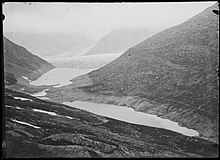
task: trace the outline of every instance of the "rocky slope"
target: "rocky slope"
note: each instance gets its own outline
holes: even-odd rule
[[[152,33],[146,29],[123,29],[119,30],[113,30],[109,33],[102,37],[95,46],[88,51],[85,55],[103,54],[116,53],[120,53],[125,51],[132,46],[146,39],[152,35]]]
[[[86,48],[94,44],[93,40],[89,39],[86,35],[80,33],[66,34],[26,34],[20,33],[14,32],[16,33],[11,32],[7,32],[3,34],[17,44],[23,46],[31,52],[39,56],[49,56],[53,55],[62,54],[69,51],[74,55],[75,54],[82,51],[83,48]]]
[[[4,140],[2,144],[3,156],[7,158],[59,158],[90,157],[94,158],[105,157],[117,158],[124,157],[178,157],[218,157],[218,152],[219,146],[215,143],[195,137],[190,137],[164,129],[131,124],[116,120],[96,115],[89,112],[64,105],[38,99],[27,94],[8,89],[6,87],[5,98],[5,135],[3,135]]]
[[[219,79],[216,70],[219,64],[219,41],[218,37],[219,25],[219,17],[211,11],[218,8],[217,4],[208,8],[199,14],[191,18],[182,24],[172,27],[153,36],[128,50],[118,58],[107,65],[86,75],[73,79],[71,85],[50,90],[47,96],[60,101],[81,100],[115,104],[128,106],[140,111],[157,115],[178,122],[183,126],[194,129],[199,132],[201,137],[217,142],[219,141],[218,137],[219,129],[219,88],[218,83]]]
[[[34,80],[36,79],[44,73],[54,68],[54,66],[53,66],[46,61],[34,55],[25,49],[25,48],[14,43],[5,37],[3,39],[4,59],[4,71],[6,84],[13,84],[22,79],[27,81],[27,77],[30,80]]]

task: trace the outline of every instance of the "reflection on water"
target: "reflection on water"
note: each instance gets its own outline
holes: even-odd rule
[[[81,109],[89,111],[96,114],[112,118],[119,120],[125,121],[130,123],[139,124],[147,126],[151,126],[171,130],[189,136],[198,136],[199,134],[197,131],[183,127],[179,126],[177,122],[172,122],[171,120],[163,119],[154,115],[144,113],[135,111],[131,108],[119,106],[106,104],[99,104],[87,102],[73,101],[75,102],[66,102],[62,103],[64,104],[75,107]]]

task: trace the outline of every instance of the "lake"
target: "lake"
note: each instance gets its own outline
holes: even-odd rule
[[[107,104],[101,104],[86,102],[75,101],[71,102],[64,102],[63,104],[88,111],[96,114],[104,116],[123,121],[136,124],[155,127],[162,128],[174,131],[189,136],[198,136],[199,134],[197,131],[183,127],[179,126],[178,123],[167,119],[163,119],[154,115],[136,111],[134,109],[122,106],[113,105]]]
[[[131,108],[113,105],[107,104],[99,104],[87,102],[83,102],[75,101],[73,102],[64,102],[64,104],[81,109],[83,109],[96,114],[108,117],[127,122],[137,124],[148,126],[150,126],[167,129],[170,130],[189,136],[198,136],[199,134],[197,131],[183,127],[179,126],[177,122],[172,122],[171,120],[163,119],[154,115],[136,111]],[[31,85],[57,85],[53,87],[59,87],[71,84],[70,80],[80,75],[85,74],[96,69],[84,69],[64,68],[56,68],[44,74],[35,81],[30,82]],[[46,89],[41,92],[35,93],[34,96],[41,98],[48,99],[46,98]]]
[[[40,86],[41,85],[55,85],[52,87],[60,87],[71,84],[72,83],[70,80],[80,75],[85,74],[96,69],[84,69],[66,68],[55,68],[45,73],[40,77],[38,79],[34,81],[30,81],[30,85]],[[32,94],[32,96],[34,96],[40,99],[44,99],[45,100],[50,99],[45,95],[47,94],[46,92],[48,89],[43,90],[43,91]]]
[[[96,69],[83,69],[65,68],[55,68],[45,73],[40,77],[37,80],[33,81],[30,82],[31,85],[39,86],[42,85],[56,85],[53,87],[60,87],[71,84],[73,82],[69,81],[73,78],[77,77],[77,76],[85,74]]]

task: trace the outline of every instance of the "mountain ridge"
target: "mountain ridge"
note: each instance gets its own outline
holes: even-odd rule
[[[16,43],[23,46],[31,52],[35,54],[36,55],[43,57],[44,56],[50,56],[64,53],[70,51],[71,51],[73,55],[79,52],[84,48],[91,46],[94,42],[84,34],[82,33],[64,34],[60,33],[54,34],[43,34],[45,33],[39,34],[26,34],[18,32],[5,32],[4,35],[8,38],[12,40]]]
[[[126,51],[129,47],[133,46],[133,45],[138,43],[145,39],[147,39],[152,33],[147,29],[119,29],[117,30],[112,30],[108,33],[103,36],[97,43],[94,47],[92,47],[89,51],[85,53],[85,55],[102,54],[118,53]]]

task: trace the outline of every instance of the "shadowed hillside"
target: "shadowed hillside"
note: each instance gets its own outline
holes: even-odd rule
[[[14,43],[8,39],[4,37],[3,39],[4,49],[4,65],[5,75],[5,79],[7,83],[12,83],[12,84],[16,82],[18,78],[23,76],[28,78],[32,80],[36,79],[44,73],[54,68],[54,66],[53,66],[46,61],[34,55],[25,49],[25,48]]]

